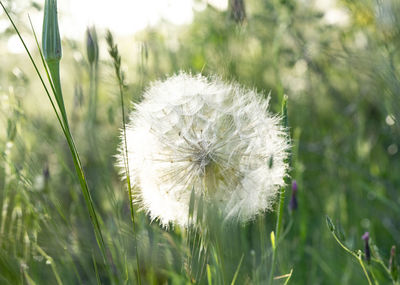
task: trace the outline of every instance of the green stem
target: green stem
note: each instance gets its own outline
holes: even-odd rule
[[[220,264],[220,268],[222,279],[222,284],[225,285],[226,283],[225,276],[225,272],[224,259],[222,253],[221,246],[220,242],[219,237],[216,237],[216,247],[217,253],[219,257]]]
[[[74,164],[84,197],[95,232],[96,239],[102,253],[103,257],[105,263],[108,264],[106,256],[106,250],[104,241],[97,216],[92,199],[83,170],[78,152],[76,147],[71,133],[70,132],[66,113],[63,99],[61,85],[59,69],[59,61],[47,61],[48,69],[45,67],[47,73],[49,71],[52,80],[49,80],[53,88],[52,88],[58,105],[60,110],[63,121],[63,131],[65,136],[72,155]]]
[[[55,90],[55,98],[59,107],[66,128],[69,129],[68,121],[63,98],[61,84],[60,73],[59,60],[49,60],[47,61],[46,61],[51,77]]]
[[[332,234],[335,239],[340,246],[347,252],[357,259],[359,262],[368,281],[369,285],[372,285],[371,281],[362,260],[362,254],[360,251],[358,255],[354,252],[352,251],[343,244],[337,236],[335,232],[333,231],[331,231]]]
[[[389,270],[382,260],[372,257],[371,256],[371,261],[376,263],[378,264],[383,268],[390,278],[393,284],[398,284],[392,277]],[[332,234],[335,239],[340,246],[347,252],[359,260],[359,256],[353,251],[346,247],[339,239],[334,231],[331,231]],[[361,252],[361,256],[365,256],[365,254]],[[373,274],[371,270],[369,271]],[[363,267],[363,271],[365,272],[364,269]],[[361,266],[363,266],[362,264]]]
[[[368,265],[368,270],[371,274],[373,282],[374,280],[375,285],[379,285],[379,284],[378,280],[377,280],[375,275],[372,269],[372,267],[369,263]]]
[[[372,283],[370,279],[369,275],[362,260],[362,254],[360,250],[359,253],[357,257],[358,260],[366,277],[369,285],[372,285]]]
[[[93,127],[95,123],[97,115],[97,101],[98,93],[97,95],[98,75],[98,67],[96,63],[92,63],[94,64],[90,64],[89,69],[90,82],[89,91],[89,95],[90,93],[89,99],[88,114],[89,124]]]
[[[275,269],[276,259],[276,251],[278,247],[279,243],[280,233],[282,226],[282,219],[284,206],[285,198],[285,188],[283,188],[280,194],[278,210],[276,225],[276,229],[275,246],[273,247],[272,256],[271,268],[269,278],[269,284],[273,284],[273,277]]]
[[[46,259],[47,264],[50,264],[51,268],[56,279],[58,285],[62,285],[63,284],[59,275],[55,264],[53,258],[46,253],[43,249],[36,244],[35,243],[35,247],[38,252]]]
[[[280,242],[280,234],[282,226],[283,213],[284,209],[285,201],[285,187],[283,187],[279,196],[279,203],[278,207],[276,224],[275,231],[275,245],[272,249],[272,257],[271,268],[269,278],[269,284],[273,284],[273,277],[275,269],[276,259],[276,252]],[[287,103],[287,97],[286,94],[283,98],[282,106],[283,124],[286,132],[289,132],[288,126]],[[286,163],[291,164],[291,154],[288,150],[288,157],[285,161]]]
[[[137,240],[135,223],[135,219],[133,206],[132,187],[130,179],[129,162],[128,154],[128,150],[126,134],[126,123],[125,119],[124,100],[123,88],[122,79],[120,73],[120,71],[116,69],[117,77],[119,85],[120,96],[121,102],[121,107],[123,127],[124,151],[124,164],[126,172],[126,179],[128,191],[132,226],[134,237],[135,250],[136,254],[137,268],[137,280],[139,285],[141,284],[141,277],[139,261],[139,256],[137,244]]]

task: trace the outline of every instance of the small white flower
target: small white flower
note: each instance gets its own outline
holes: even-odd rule
[[[130,115],[126,130],[130,177],[136,189],[133,199],[148,213],[153,220],[158,220],[163,226],[168,227],[169,223],[187,227],[190,197],[193,189],[197,197],[202,196],[208,201],[216,204],[226,219],[236,219],[243,222],[253,219],[257,214],[271,209],[278,192],[283,185],[288,166],[285,162],[289,145],[288,138],[278,116],[267,113],[268,101],[254,91],[241,88],[236,84],[227,84],[216,78],[208,79],[200,75],[194,76],[182,73],[164,80],[153,83],[144,95],[143,101],[135,106],[135,110]],[[122,144],[118,157],[119,165],[123,167],[123,156],[124,148]]]

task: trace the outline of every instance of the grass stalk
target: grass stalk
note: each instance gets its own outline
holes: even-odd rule
[[[35,245],[36,250],[40,253],[39,254],[41,255],[46,259],[46,263],[49,264],[50,264],[51,268],[56,279],[58,285],[62,285],[63,284],[59,275],[55,264],[53,258],[46,253],[43,249],[36,244]]]
[[[344,245],[339,238],[335,231],[335,227],[330,218],[328,217],[326,218],[327,224],[334,238],[339,245],[347,252],[357,259],[361,266],[364,274],[366,277],[369,284],[372,284],[368,272],[370,272],[375,284],[379,284],[370,266],[372,265],[368,265],[368,270],[365,266],[362,259],[365,257],[365,253],[364,253],[360,250],[357,252],[351,250]],[[382,260],[378,255],[378,258],[372,256],[369,260],[381,266],[388,275],[391,280],[393,284],[398,284],[400,283],[395,280],[394,280],[389,269]]]
[[[225,264],[223,254],[219,237],[216,237],[216,248],[217,254],[219,257],[219,267],[222,279],[222,284],[228,284],[226,283],[225,272]]]
[[[285,187],[283,187],[279,195],[279,202],[278,206],[276,223],[275,230],[275,244],[272,248],[272,255],[271,266],[268,284],[272,284],[274,279],[273,280],[274,271],[275,273],[276,258],[276,254],[277,250],[280,240],[280,234],[282,227],[283,214],[284,210],[285,200]],[[288,127],[287,104],[287,96],[284,96],[283,99],[282,106],[283,124],[286,131],[288,131]],[[290,163],[290,155],[289,153],[289,157],[286,162]]]
[[[52,91],[55,95],[56,100],[60,110],[62,118],[64,122],[66,128],[69,129],[68,121],[63,98],[61,86],[60,72],[59,61],[53,60],[49,61],[47,61],[48,71],[49,69],[50,74],[55,90]],[[32,29],[33,31],[33,27],[32,25]],[[36,35],[35,38],[36,40]]]
[[[139,285],[141,284],[141,276],[139,260],[139,256],[137,244],[137,239],[135,223],[135,218],[133,206],[133,200],[132,187],[130,179],[129,160],[128,153],[126,133],[125,105],[124,103],[123,76],[121,69],[121,58],[119,54],[117,45],[114,43],[113,36],[109,30],[107,33],[106,39],[109,46],[109,53],[113,60],[115,74],[117,78],[118,85],[121,102],[121,107],[123,130],[123,142],[124,146],[123,149],[124,153],[123,157],[124,161],[124,166],[126,174],[126,182],[128,190],[130,210],[132,224],[132,228],[134,236],[135,251],[136,255],[137,267],[137,281]]]
[[[89,84],[90,82],[89,91],[89,95],[88,118],[89,132],[91,132],[92,140],[93,140],[92,144],[95,146],[94,139],[94,127],[96,122],[97,114],[98,87],[99,68],[98,64],[99,58],[99,51],[97,35],[95,27],[92,27],[88,27],[86,33],[86,43],[87,57],[89,65]]]
[[[99,284],[100,285],[101,283],[98,270],[94,255],[93,254],[92,252],[92,260],[95,273],[97,284]]]
[[[369,285],[372,285],[369,275],[366,269],[362,260],[363,255],[361,251],[358,251],[358,253],[356,253],[351,250],[344,245],[340,240],[335,231],[333,224],[330,219],[330,218],[327,217],[327,222],[333,236],[338,244],[347,252],[357,259],[361,266],[364,274],[367,280]]]
[[[242,256],[240,260],[234,275],[232,280],[231,285],[234,285],[238,276],[243,260],[244,256],[244,254],[242,254]]]
[[[97,95],[98,77],[98,68],[97,63],[93,64],[90,64],[89,69],[90,82],[89,91],[90,94],[89,99],[89,117],[90,123],[93,127],[95,124],[96,119],[97,115],[97,99],[98,93]]]
[[[372,283],[368,273],[362,259],[362,254],[360,250],[357,256],[357,258],[361,266],[365,276],[366,276],[367,280],[369,285],[372,285]]]

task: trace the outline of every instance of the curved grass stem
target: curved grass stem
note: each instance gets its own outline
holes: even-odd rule
[[[369,285],[372,285],[369,275],[365,266],[362,260],[363,255],[361,251],[358,252],[358,254],[346,247],[340,240],[333,229],[331,232],[333,236],[339,245],[347,252],[357,259],[361,266],[364,274],[365,275]]]

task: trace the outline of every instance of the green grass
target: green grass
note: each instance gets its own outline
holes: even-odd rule
[[[0,284],[9,284],[219,284],[309,284],[396,284],[397,253],[389,266],[392,245],[399,247],[400,233],[400,175],[399,151],[400,145],[400,77],[398,48],[400,44],[400,6],[393,0],[391,8],[382,15],[383,3],[371,1],[339,1],[346,9],[352,24],[341,26],[323,24],[323,15],[309,6],[288,1],[247,1],[246,6],[246,21],[236,23],[228,11],[220,12],[211,7],[196,13],[192,24],[182,27],[149,28],[132,38],[113,38],[98,30],[99,55],[95,62],[87,59],[85,41],[63,39],[63,58],[60,64],[60,80],[53,80],[37,47],[32,47],[29,54],[12,55],[5,50],[7,39],[16,33],[10,25],[0,36],[0,255]],[[129,181],[121,181],[115,162],[121,129],[132,106],[130,102],[139,102],[144,89],[152,80],[165,77],[180,70],[215,74],[271,94],[273,112],[280,112],[283,95],[287,94],[289,131],[293,141],[291,177],[298,183],[298,210],[289,211],[290,187],[275,212],[259,216],[255,221],[242,225],[224,225],[219,216],[210,210],[204,221],[206,227],[186,230],[176,227],[165,231],[131,203],[132,186]],[[35,42],[26,13],[14,9],[8,0],[3,2],[27,42]],[[371,264],[365,260],[363,233],[370,232]],[[193,201],[193,207],[208,207],[199,201]],[[271,243],[271,231],[275,237],[275,248]],[[3,12],[0,19],[8,20]],[[36,63],[36,70],[28,60]]]

